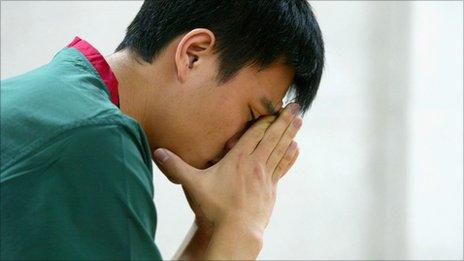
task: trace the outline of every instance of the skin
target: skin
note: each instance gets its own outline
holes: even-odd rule
[[[277,60],[267,68],[260,70],[254,67],[244,67],[230,80],[225,83],[218,82],[218,54],[214,53],[215,35],[207,29],[198,28],[177,37],[157,56],[153,63],[146,63],[128,50],[123,50],[106,57],[119,83],[120,107],[123,112],[137,120],[146,132],[157,165],[170,180],[182,185],[188,201],[196,216],[196,221],[174,259],[246,259],[255,258],[261,249],[263,232],[268,222],[275,200],[275,193],[278,181],[294,163],[298,155],[298,148],[293,139],[301,124],[301,117],[291,113],[292,108],[281,109],[282,101],[293,79],[294,69]],[[249,128],[252,118],[250,109],[256,118],[263,117]],[[279,117],[269,116],[281,112]],[[230,242],[236,243],[233,247]]]
[[[122,111],[139,121],[146,133],[152,150],[161,147],[166,148],[174,152],[194,167],[203,169],[220,160],[237,141],[251,119],[250,108],[257,117],[271,114],[262,104],[262,98],[268,98],[278,112],[282,105],[282,100],[292,81],[294,74],[294,69],[276,61],[270,68],[261,71],[252,67],[243,68],[233,79],[223,84],[217,83],[218,55],[213,53],[215,35],[207,29],[196,29],[174,39],[152,64],[138,60],[128,51],[113,54],[108,59],[120,84],[120,106]]]
[[[302,123],[301,118],[297,116],[298,106],[289,106],[277,120],[274,116],[269,116],[260,120],[247,131],[232,150],[217,164],[205,170],[199,170],[189,165],[172,152],[161,149],[156,150],[154,155],[160,168],[173,182],[181,184],[190,195],[196,214],[213,223],[213,232],[206,249],[194,257],[204,259],[255,259],[259,253],[262,245],[262,237],[269,220],[276,198],[277,183],[292,165],[298,155],[297,145],[293,140]],[[192,256],[180,255],[187,260]]]

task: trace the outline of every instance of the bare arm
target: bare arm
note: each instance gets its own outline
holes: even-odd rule
[[[197,260],[204,259],[205,253],[210,241],[213,231],[210,229],[203,228],[199,228],[194,221],[184,240],[172,259],[175,260]]]
[[[263,232],[258,229],[254,229],[245,223],[233,222],[229,222],[216,226],[208,248],[203,259],[210,260],[226,259],[241,260],[245,260],[256,259],[262,247],[262,240]]]

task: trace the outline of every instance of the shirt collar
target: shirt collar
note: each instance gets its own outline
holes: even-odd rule
[[[68,48],[74,48],[81,52],[89,61],[95,69],[99,74],[106,86],[109,92],[112,103],[119,107],[118,82],[112,70],[107,62],[97,49],[87,42],[87,41],[80,39],[77,35],[70,44],[67,45]]]

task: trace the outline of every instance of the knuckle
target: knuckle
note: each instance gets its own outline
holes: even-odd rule
[[[253,176],[259,180],[264,180],[266,175],[266,174],[262,165],[257,163],[255,163],[253,169]]]
[[[292,157],[291,153],[287,153],[289,152],[287,151],[280,160],[277,165],[279,165],[275,168],[277,169],[279,167],[283,167],[288,165],[292,159]]]
[[[267,142],[274,144],[278,142],[279,136],[274,132],[270,132],[268,138]]]
[[[278,164],[279,164],[279,160],[275,157],[271,157],[267,162],[268,167],[268,171],[273,172],[274,172]]]
[[[288,156],[289,155],[284,152],[286,152],[284,148],[281,146],[280,146],[276,148],[276,154],[279,155],[285,155],[285,156],[284,158]]]
[[[282,160],[283,165],[284,164],[288,164],[292,159],[292,154],[290,153],[286,153]]]

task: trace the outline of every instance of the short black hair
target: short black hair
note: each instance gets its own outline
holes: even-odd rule
[[[215,34],[216,39],[215,52],[219,54],[220,62],[218,76],[219,81],[224,82],[232,78],[242,68],[246,66],[257,65],[259,69],[264,69],[279,58],[284,58],[284,62],[295,69],[295,75],[290,91],[293,95],[293,100],[300,105],[302,114],[309,109],[316,95],[320,82],[324,65],[324,43],[320,29],[309,3],[305,0],[146,0],[136,16],[127,29],[125,37],[116,49],[118,51],[127,48],[134,52],[145,61],[151,63],[172,40],[180,35],[196,28],[207,28]]]

